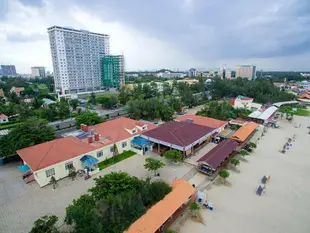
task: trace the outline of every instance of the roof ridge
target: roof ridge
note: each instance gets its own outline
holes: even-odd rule
[[[37,170],[39,166],[40,166],[42,162],[50,151],[51,149],[54,145],[54,143],[52,143],[50,147],[47,151],[46,153],[39,162],[36,167],[35,170]]]

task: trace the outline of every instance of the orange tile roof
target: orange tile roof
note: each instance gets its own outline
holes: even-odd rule
[[[250,134],[254,132],[254,131],[258,126],[259,125],[253,122],[250,122],[246,124],[238,129],[231,137],[231,139],[241,142],[245,141],[250,135]]]
[[[32,171],[36,171],[45,168],[63,161],[68,160],[91,151],[95,149],[87,144],[72,136],[58,139],[36,145],[23,149],[17,150],[17,154],[29,165]]]
[[[193,123],[200,125],[209,127],[214,128],[219,128],[227,124],[227,122],[212,118],[200,116],[192,114],[187,114],[180,116],[176,118],[176,121],[183,121],[188,119],[192,119],[193,121]]]
[[[0,95],[1,97],[5,97],[3,89],[0,88]]]
[[[167,194],[165,198],[157,203],[153,206],[141,217],[137,220],[130,226],[128,230],[124,231],[124,233],[155,233],[172,215],[174,213],[184,204],[184,202],[188,200],[190,196],[192,196],[196,191],[192,186],[192,185],[185,180],[177,180],[171,184],[173,190],[168,194]]]
[[[156,125],[149,124],[138,121],[128,118],[124,117],[120,117],[113,120],[108,121],[89,127],[91,128],[89,129],[94,131],[94,133],[99,133],[101,138],[105,138],[105,145],[113,143],[124,140],[133,136],[141,134],[142,132],[146,132],[157,127]],[[97,146],[95,142],[91,144],[91,145],[95,147],[100,147],[104,146],[102,144],[97,142],[98,146]],[[137,128],[136,126],[143,127],[141,126],[146,125],[147,127],[146,129],[142,131]],[[126,130],[134,130],[132,129],[136,129],[136,133],[132,134],[131,134]]]
[[[15,87],[13,86],[10,91],[11,92],[15,92],[17,96],[20,96],[20,92],[24,90],[26,88],[22,87]]]
[[[310,100],[310,94],[308,93],[304,93],[300,95],[299,98],[300,99],[306,99]]]

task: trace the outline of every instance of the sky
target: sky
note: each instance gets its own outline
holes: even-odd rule
[[[259,70],[310,71],[310,0],[155,0],[17,0],[0,0],[0,64],[15,64],[18,73],[30,73],[30,66],[44,66],[52,72],[52,65],[47,28],[54,25],[86,30],[110,35],[111,54],[125,54],[127,71],[138,70],[154,70],[164,68],[175,70],[187,70],[192,67],[203,69],[217,69],[223,64],[232,69],[241,64],[255,64]]]

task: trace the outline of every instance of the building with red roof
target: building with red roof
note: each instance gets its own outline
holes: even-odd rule
[[[185,155],[189,155],[195,152],[196,148],[200,147],[202,144],[210,142],[212,135],[217,132],[215,128],[213,128],[196,124],[189,121],[183,121],[179,122],[175,121],[171,121],[164,124],[154,129],[144,133],[141,136],[149,141],[155,143],[153,148],[155,152],[161,153],[168,149],[172,148],[181,151]]]
[[[19,98],[20,96],[22,91],[24,91],[24,87],[14,87],[14,86],[10,89],[10,93],[14,92]]]
[[[139,145],[133,148],[132,142],[139,137],[140,134],[157,127],[158,126],[122,117],[96,125],[92,126],[81,125],[81,129],[69,136],[43,143],[19,150],[17,152],[24,162],[23,173],[33,173],[33,178],[41,187],[47,185],[50,181],[52,175],[58,180],[68,176],[69,168],[73,165],[77,170],[84,169],[91,174],[99,171],[97,164],[100,162],[112,157],[115,145],[119,153],[130,150],[143,154],[144,152],[152,150],[152,145],[145,141],[143,146]]]
[[[0,123],[5,123],[9,122],[8,117],[7,115],[0,113]]]
[[[191,114],[187,114],[179,116],[174,120],[180,122],[185,121],[189,121],[195,124],[196,124],[213,128],[217,129],[217,131],[218,133],[222,131],[228,123],[228,122],[212,118],[202,116]]]

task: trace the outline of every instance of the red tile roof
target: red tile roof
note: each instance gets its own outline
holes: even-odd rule
[[[90,130],[94,130],[94,133],[99,133],[101,138],[105,138],[105,142],[104,143],[105,145],[110,144],[127,139],[136,135],[140,135],[141,133],[146,132],[157,127],[156,125],[149,124],[138,121],[128,118],[124,117],[120,117],[113,120],[108,121],[98,124],[94,126],[90,126]],[[101,143],[95,142],[90,145],[97,147],[102,147],[103,145]],[[146,129],[142,131],[137,128],[136,126],[143,127],[141,126],[147,125]],[[127,132],[132,130],[135,129],[137,133],[131,133]]]
[[[22,87],[15,87],[13,86],[10,91],[11,92],[15,92],[17,96],[20,96],[20,92],[24,90],[26,88]]]
[[[188,181],[184,180],[178,180],[173,182],[171,186],[173,189],[170,193],[166,195],[164,199],[160,201],[153,206],[141,217],[132,224],[124,233],[155,233],[191,196],[195,194],[196,191]]]
[[[299,98],[300,99],[306,99],[310,100],[310,94],[308,93],[304,93],[300,95]]]
[[[5,119],[9,117],[4,114],[1,114],[0,112],[0,119]]]
[[[68,137],[57,139],[50,141],[19,150],[17,150],[17,154],[29,165],[32,171],[36,171],[50,166],[73,158],[85,154],[95,149],[87,144],[72,136]]]
[[[5,95],[3,89],[0,88],[0,97],[5,97]]]
[[[188,119],[190,119],[196,124],[213,128],[219,128],[227,124],[227,122],[212,118],[201,116],[190,114],[186,114],[181,116],[180,116],[176,118],[176,121],[184,121]]]
[[[205,162],[209,164],[213,169],[217,169],[224,160],[229,157],[232,152],[237,148],[238,144],[239,143],[231,139],[228,139],[221,142],[215,147],[197,161],[198,162]]]
[[[172,121],[164,124],[156,128],[145,133],[143,133],[144,136],[153,138],[167,143],[172,144],[183,147],[185,147],[191,144],[215,130],[215,128],[213,128],[192,123]]]
[[[236,98],[230,98],[228,102],[229,104],[233,106],[235,102]]]

